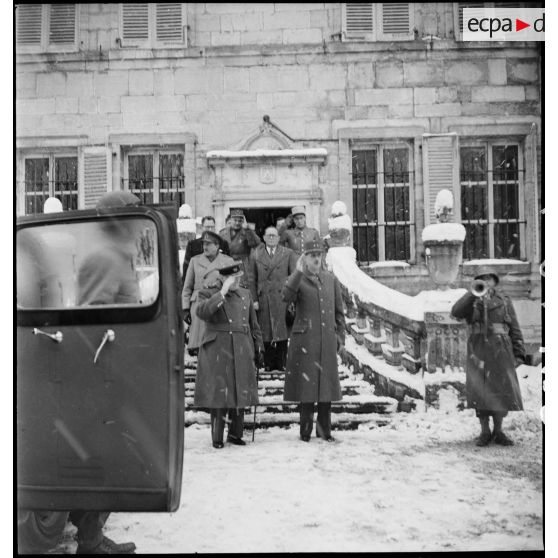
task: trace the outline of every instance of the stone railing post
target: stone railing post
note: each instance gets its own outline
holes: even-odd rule
[[[466,324],[452,318],[449,312],[425,312],[425,325],[427,337],[426,344],[426,370],[428,373],[443,372],[449,365],[453,370],[464,369],[466,364],[467,344],[468,333]]]

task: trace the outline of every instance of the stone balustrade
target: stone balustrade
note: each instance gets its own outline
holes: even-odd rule
[[[424,398],[430,404],[437,405],[439,391],[446,383],[455,389],[459,382],[464,383],[467,331],[467,325],[450,317],[451,304],[463,293],[463,289],[440,291],[424,291],[415,297],[409,296],[389,288],[370,277],[358,267],[353,248],[346,246],[336,246],[329,249],[327,256],[327,264],[340,281],[346,310],[346,329],[358,346],[359,359],[346,348],[341,355],[349,364],[360,367],[362,372],[376,385],[376,393],[397,398],[401,402],[410,398]],[[362,354],[373,357],[366,364]],[[462,400],[463,389],[457,389]]]

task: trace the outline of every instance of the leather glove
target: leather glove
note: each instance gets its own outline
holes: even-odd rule
[[[258,351],[256,354],[256,365],[258,369],[263,368],[264,366],[264,354],[262,351]]]
[[[191,325],[191,313],[189,309],[185,309],[184,312],[184,321],[189,325]]]

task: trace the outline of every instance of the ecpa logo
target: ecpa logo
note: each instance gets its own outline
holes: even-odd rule
[[[545,21],[544,8],[463,8],[463,41],[544,41],[544,25]]]

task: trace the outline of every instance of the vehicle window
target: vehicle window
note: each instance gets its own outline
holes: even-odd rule
[[[157,299],[159,287],[157,236],[155,224],[150,219],[136,217],[126,218],[121,217],[92,221],[82,221],[71,223],[44,224],[19,230],[16,237],[17,303],[20,309],[66,309],[112,305],[150,305]]]

